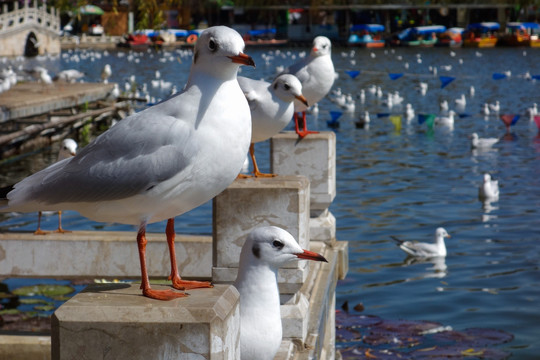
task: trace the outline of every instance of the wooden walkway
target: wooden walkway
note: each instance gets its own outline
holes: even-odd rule
[[[47,113],[56,110],[81,105],[88,102],[92,102],[100,100],[104,100],[113,88],[114,84],[92,83],[55,83],[50,85],[34,82],[28,82],[24,83],[19,83],[8,91],[0,93],[0,123],[6,121],[24,118]]]
[[[19,83],[8,91],[0,93],[0,160],[8,157],[36,149],[59,139],[90,122],[96,122],[115,118],[119,120],[125,116],[118,111],[130,109],[130,102],[118,102],[114,99],[107,99],[115,84],[91,83],[55,83],[50,85],[34,82]]]

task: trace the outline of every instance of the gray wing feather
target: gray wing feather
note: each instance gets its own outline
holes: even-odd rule
[[[187,166],[190,158],[185,146],[190,133],[191,124],[181,121],[173,116],[151,116],[153,111],[145,111],[124,119],[87,146],[75,157],[56,163],[16,184],[14,190],[8,195],[10,207],[29,201],[50,204],[65,202],[78,202],[112,200],[128,197],[149,189],[161,181],[171,178]],[[153,132],[153,137],[147,136],[148,128]],[[153,123],[151,127],[147,127],[149,122]],[[145,116],[139,115],[146,112]]]

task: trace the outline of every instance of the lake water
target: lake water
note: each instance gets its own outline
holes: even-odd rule
[[[337,219],[337,238],[349,242],[350,269],[347,277],[337,287],[337,307],[347,301],[350,305],[363,304],[364,313],[386,318],[436,321],[457,330],[481,327],[495,328],[512,333],[515,340],[499,347],[517,359],[536,358],[540,352],[540,219],[540,141],[536,125],[525,114],[527,108],[540,101],[540,82],[529,79],[527,75],[540,75],[540,49],[510,48],[480,49],[367,49],[334,48],[333,58],[339,77],[334,86],[357,99],[355,113],[343,113],[337,133],[337,196],[330,209]],[[98,81],[103,64],[110,63],[113,71],[111,81],[120,83],[122,88],[130,75],[135,75],[140,89],[144,83],[155,99],[166,97],[170,90],[151,86],[157,69],[163,79],[181,88],[186,81],[191,60],[189,50],[135,53],[81,51],[67,52],[54,59],[33,59],[23,66],[28,67],[39,63],[50,68],[53,73],[61,69],[76,68],[86,72],[86,81]],[[403,114],[404,106],[389,107],[367,91],[372,84],[380,86],[384,94],[397,91],[420,114],[439,114],[439,102],[446,99],[459,115],[453,127],[420,125],[416,117],[408,123],[404,118],[399,132],[387,117],[376,117],[381,113]],[[448,255],[444,261],[418,262],[409,260],[389,237],[394,236],[408,240],[431,241],[435,228],[443,226],[452,237],[446,241]],[[256,69],[243,68],[241,74],[247,77],[272,79],[277,65],[289,65],[305,49],[299,48],[249,48],[245,51],[253,56],[257,65]],[[54,161],[56,151],[55,147],[29,157],[1,164],[0,186],[20,179]],[[207,203],[178,219],[176,231],[184,233],[211,233],[211,204]],[[130,226],[94,223],[73,212],[65,212],[63,226],[72,230],[131,230]],[[36,225],[36,214],[1,214],[0,230],[33,231]],[[484,205],[477,199],[478,188],[486,171],[500,182],[500,201]],[[521,119],[507,132],[498,116],[486,117],[480,113],[482,104],[500,101],[500,113],[521,114]],[[331,111],[339,110],[331,101],[325,99],[319,103],[320,114],[308,118],[310,129],[326,130]],[[471,151],[469,135],[476,131],[480,136],[501,138],[491,151]],[[256,146],[262,170],[268,170],[268,143]],[[368,128],[356,128],[354,123],[366,109],[371,113],[371,122]],[[56,216],[46,216],[42,228],[55,229],[57,222]],[[458,109],[453,101],[464,93],[468,103],[464,109]],[[440,75],[455,77],[452,83],[441,89]],[[428,84],[427,94],[422,96],[416,88],[421,81]],[[164,223],[150,225],[149,231],[163,232]],[[360,75],[353,80],[345,70],[361,70]],[[357,97],[362,88],[367,92],[364,104]],[[492,77],[494,73],[511,75],[497,81]],[[475,90],[474,96],[469,95],[471,85]],[[404,74],[392,81],[393,74]]]

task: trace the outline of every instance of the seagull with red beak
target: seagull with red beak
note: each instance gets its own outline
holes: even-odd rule
[[[242,65],[255,66],[252,58],[243,53],[245,45],[239,33],[225,26],[217,26],[203,30],[195,46],[193,60],[188,80],[182,91],[166,100],[124,119],[97,138],[74,157],[58,162],[16,184],[13,190],[7,194],[7,205],[0,205],[0,211],[15,211],[28,212],[44,210],[74,210],[95,221],[138,225],[137,240],[141,272],[141,289],[144,296],[160,300],[170,300],[187,295],[172,289],[156,290],[151,288],[146,261],[146,224],[167,220],[166,232],[171,264],[170,280],[173,288],[178,290],[211,287],[209,282],[181,280],[176,262],[174,218],[208,201],[224,190],[235,180],[243,165],[251,140],[251,120],[249,106],[237,80],[238,69]]]
[[[278,268],[298,259],[328,262],[323,256],[317,253],[302,249],[291,234],[281,228],[273,226],[257,228],[250,233],[242,248],[237,278],[234,284],[240,294],[240,313],[241,323],[240,334],[241,360],[273,360],[279,348],[282,340],[282,329],[279,293],[277,279]]]
[[[273,82],[269,83],[263,80],[256,80],[245,77],[238,76],[238,81],[245,95],[250,107],[252,122],[252,142],[250,146],[250,154],[253,165],[253,172],[255,177],[271,177],[275,174],[265,174],[260,172],[255,158],[254,143],[261,142],[266,140],[277,134],[287,126],[293,117],[294,111],[294,105],[293,103],[296,99],[307,106],[308,104],[306,99],[302,93],[302,86],[300,82],[294,75],[288,74],[282,74],[275,78]]]
[[[309,106],[313,106],[328,94],[334,83],[335,77],[335,72],[333,63],[331,57],[331,42],[326,36],[318,36],[313,40],[313,44],[309,55],[286,69],[283,73],[287,73],[295,75],[300,81],[302,85],[302,92],[306,99]],[[307,131],[306,116],[306,111],[309,107],[300,101],[295,100],[295,112],[294,116],[297,134],[302,138],[311,133],[317,133],[312,131]],[[302,119],[298,119],[298,112],[302,113]],[[303,128],[301,131],[300,126],[301,124]]]

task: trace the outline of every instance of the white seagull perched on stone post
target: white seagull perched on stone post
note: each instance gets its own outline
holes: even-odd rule
[[[272,360],[277,352],[282,340],[282,329],[279,293],[277,279],[278,268],[298,259],[303,259],[328,262],[322,255],[302,249],[291,234],[281,228],[273,226],[258,227],[249,234],[246,241],[242,247],[237,278],[234,284],[240,294],[240,316],[241,320],[240,335],[241,360]]]
[[[313,40],[313,44],[309,55],[285,69],[284,73],[289,73],[294,75],[299,79],[302,84],[302,91],[309,105],[312,106],[318,102],[328,94],[334,83],[335,79],[335,72],[333,63],[331,57],[331,51],[332,49],[331,42],[326,36],[318,36]],[[296,132],[301,138],[314,131],[308,131],[305,116],[308,107],[303,102],[295,100],[295,115],[294,113]],[[297,112],[302,112],[303,130],[300,130],[300,126]]]
[[[186,296],[184,292],[151,289],[146,264],[146,225],[168,219],[166,231],[171,263],[170,279],[174,288],[181,290],[212,286],[207,282],[181,280],[176,264],[174,218],[210,200],[233,182],[242,168],[251,140],[251,121],[248,103],[237,81],[237,73],[240,65],[254,65],[252,58],[243,53],[245,45],[239,33],[225,26],[215,26],[202,32],[194,48],[193,61],[187,83],[181,92],[169,99],[126,118],[101,135],[74,157],[58,162],[18,183],[7,196],[8,204],[0,207],[0,211],[74,210],[95,221],[139,225],[137,239],[141,270],[141,287],[143,295],[154,299],[165,300]]]
[[[240,76],[238,77],[238,81],[245,95],[250,107],[252,122],[252,138],[250,148],[250,154],[254,168],[253,171],[255,177],[275,176],[272,174],[264,174],[260,172],[255,158],[254,147],[254,143],[265,141],[283,130],[292,119],[294,112],[294,99],[298,100],[307,106],[308,104],[306,99],[302,94],[302,86],[300,82],[294,75],[288,74],[282,74],[275,78],[272,84],[262,80],[255,80]]]

